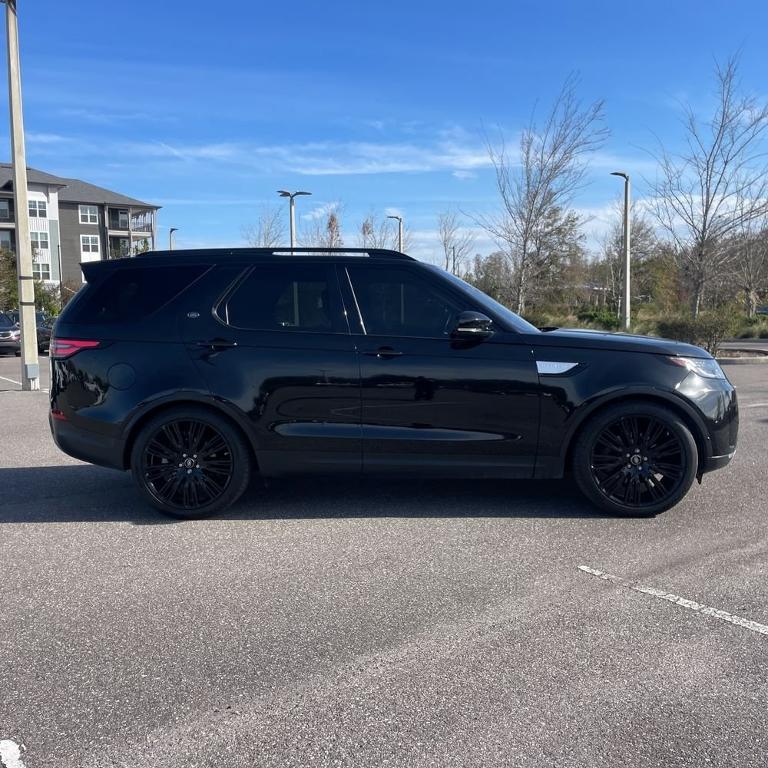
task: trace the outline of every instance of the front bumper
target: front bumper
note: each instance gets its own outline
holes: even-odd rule
[[[0,353],[7,352],[14,352],[12,353],[20,352],[21,348],[21,342],[18,340],[4,339],[0,339]]]
[[[704,462],[702,469],[702,474],[720,469],[728,465],[735,454],[735,450],[727,455],[713,456],[708,457]]]

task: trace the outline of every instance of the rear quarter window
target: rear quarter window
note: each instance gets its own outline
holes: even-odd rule
[[[147,317],[174,299],[209,269],[209,265],[180,266],[146,266],[117,269],[97,284],[89,284],[82,298],[73,305],[65,321],[80,324],[118,324],[136,322]]]

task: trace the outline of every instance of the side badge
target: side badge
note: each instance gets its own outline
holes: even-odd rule
[[[536,362],[538,373],[541,375],[561,375],[570,371],[579,365],[575,362],[543,361],[538,361]]]
[[[192,319],[196,319],[200,317],[200,316],[199,312],[195,311],[191,311],[186,314],[187,318]]]

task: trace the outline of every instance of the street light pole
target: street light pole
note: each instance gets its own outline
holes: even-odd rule
[[[23,120],[16,0],[0,0],[6,4],[7,49],[14,199],[15,203],[16,255],[17,260],[19,307],[19,319],[21,330],[21,377],[23,390],[40,390],[36,324],[33,265],[29,223],[27,176]]]
[[[281,197],[289,197],[289,215],[290,237],[290,247],[292,250],[295,246],[296,239],[295,220],[295,198],[298,196],[310,196],[312,193],[304,191],[297,191],[292,193],[285,190],[279,190],[278,193]]]
[[[179,229],[175,227],[171,227],[169,230],[169,250],[174,250],[174,233]]]
[[[622,324],[625,331],[629,331],[631,324],[631,292],[630,288],[631,282],[630,237],[630,178],[628,174],[624,172],[614,172],[610,174],[624,178],[624,204],[623,227],[624,285],[624,290],[622,320]]]
[[[403,218],[399,216],[395,215],[390,215],[386,218],[398,220],[398,251],[402,253],[403,251]]]

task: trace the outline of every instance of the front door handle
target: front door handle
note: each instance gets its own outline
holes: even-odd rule
[[[378,357],[380,359],[387,359],[402,356],[403,352],[394,350],[392,347],[385,346],[375,350],[368,350],[363,352],[365,355]]]
[[[216,338],[206,341],[199,341],[195,342],[196,346],[204,347],[215,350],[237,347],[238,345],[237,341],[221,338]]]

